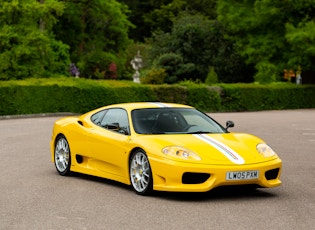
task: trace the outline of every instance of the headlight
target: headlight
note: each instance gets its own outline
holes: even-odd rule
[[[187,149],[177,146],[170,146],[162,149],[162,152],[166,155],[171,156],[177,158],[188,160],[201,160],[201,157],[195,153]]]
[[[256,146],[257,150],[262,156],[266,157],[270,157],[276,155],[276,154],[268,145],[264,143],[261,143]]]

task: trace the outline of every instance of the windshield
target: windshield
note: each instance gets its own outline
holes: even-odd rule
[[[158,134],[177,133],[182,134],[205,133],[226,133],[227,131],[220,125],[211,118],[205,114],[195,109],[187,108],[153,108],[149,109],[141,109],[133,110],[131,114],[134,128],[136,133],[143,134]]]

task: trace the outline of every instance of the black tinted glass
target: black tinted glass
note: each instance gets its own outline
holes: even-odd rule
[[[195,109],[185,108],[155,108],[153,109],[139,109],[132,111],[132,119],[134,128],[137,133],[144,134],[152,134],[175,133],[185,133],[183,134],[192,133],[222,133],[227,131],[224,128],[212,119],[205,114]]]

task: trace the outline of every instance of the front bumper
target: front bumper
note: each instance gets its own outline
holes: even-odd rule
[[[217,187],[227,185],[241,185],[252,184],[267,188],[275,187],[281,185],[280,177],[282,169],[282,161],[278,158],[269,161],[257,164],[243,165],[206,165],[202,164],[178,162],[163,159],[150,159],[153,179],[153,189],[163,191],[194,192],[205,192]],[[226,179],[226,172],[251,171],[255,170],[259,171],[259,177],[256,179],[231,181]],[[185,178],[188,174],[190,179]],[[194,175],[197,178],[194,180]],[[189,181],[193,181],[190,184]]]

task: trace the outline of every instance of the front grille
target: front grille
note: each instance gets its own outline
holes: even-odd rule
[[[185,184],[199,184],[203,183],[210,178],[210,174],[206,173],[193,173],[187,172],[183,174],[182,179],[182,183]]]
[[[273,169],[265,172],[265,176],[267,180],[272,180],[277,178],[279,173],[279,168],[275,168],[277,169]]]

